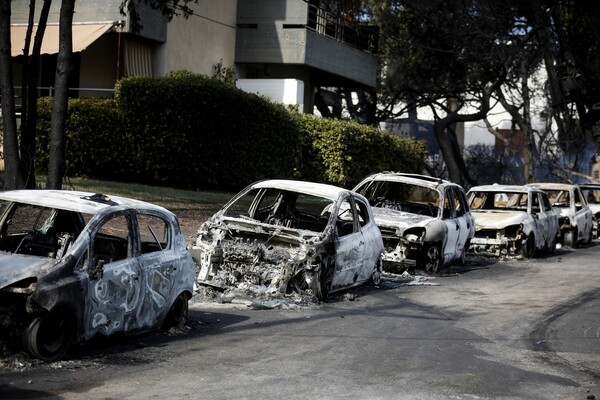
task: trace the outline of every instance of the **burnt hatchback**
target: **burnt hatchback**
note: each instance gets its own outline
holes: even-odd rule
[[[420,268],[429,273],[436,273],[439,268],[457,262],[464,262],[465,255],[474,232],[474,221],[469,210],[464,190],[461,186],[445,180],[429,176],[391,172],[383,172],[368,176],[353,189],[362,194],[369,200],[377,224],[381,230],[385,246],[385,252],[383,258],[383,270],[389,272],[400,272],[412,268]]]
[[[252,287],[269,296],[280,296],[290,294],[308,295],[319,300],[325,300],[329,293],[370,281],[379,282],[383,245],[381,235],[374,222],[367,200],[362,196],[348,190],[325,184],[287,180],[267,180],[252,184],[235,196],[218,212],[199,228],[197,239],[190,251],[200,267],[198,283],[225,290],[234,290]]]
[[[129,333],[153,330],[162,326],[183,325],[187,316],[188,302],[194,291],[195,267],[174,214],[161,207],[131,199],[82,192],[47,190],[20,190],[0,193],[2,208],[0,216],[0,323],[4,339],[10,342],[20,339],[25,349],[34,356],[46,360],[55,360],[65,357],[72,343],[82,342],[98,335],[109,335],[119,332]]]
[[[558,231],[558,217],[550,202],[546,193],[538,188],[529,186],[509,185],[494,185],[473,186],[468,193],[469,202],[476,224],[475,236],[471,242],[470,251],[476,254],[506,258],[510,257],[529,258],[541,253],[551,253],[555,251]]]

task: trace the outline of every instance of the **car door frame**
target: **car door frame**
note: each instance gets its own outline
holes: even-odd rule
[[[332,222],[336,228],[334,238],[335,260],[335,269],[332,278],[330,290],[332,291],[337,290],[354,285],[363,267],[365,248],[365,240],[359,223],[353,196],[346,194],[340,198],[336,205],[336,213],[332,218]],[[337,227],[341,209],[345,201],[350,202],[350,207],[352,218],[352,222],[353,232],[340,236]]]
[[[585,197],[578,187],[574,186],[572,189],[571,199],[572,199],[570,207],[574,217],[575,223],[577,227],[577,236],[578,240],[583,240],[587,239],[592,228],[592,213]],[[578,197],[581,203],[579,207],[577,205],[576,195]]]
[[[458,250],[460,237],[461,225],[459,218],[457,217],[455,200],[452,186],[444,187],[442,203],[442,221],[445,227],[445,240],[443,240],[442,253],[443,261],[442,266],[460,257]],[[446,215],[446,201],[448,201],[448,215]]]
[[[549,209],[547,209],[549,202],[544,201],[544,194],[541,192],[532,192],[532,196],[530,196],[531,206],[531,214],[535,223],[536,231],[541,233],[541,235],[535,234],[536,245],[536,249],[543,249],[545,245],[552,242],[552,233],[550,227]],[[536,204],[534,204],[534,199],[536,200]]]
[[[134,220],[134,216],[130,210],[119,210],[102,216],[91,228],[87,252],[87,272],[82,280],[85,294],[84,331],[84,337],[88,339],[99,333],[105,335],[109,335],[121,331],[125,332],[139,329],[137,322],[137,316],[143,295],[139,282],[141,271],[136,251],[138,247]],[[95,262],[96,256],[95,239],[98,232],[106,223],[112,219],[121,216],[127,218],[128,232],[128,253],[126,257],[116,261],[105,263],[101,265]],[[126,299],[120,304],[114,303],[111,297],[111,293],[115,293],[121,300]],[[107,294],[103,293],[109,290],[113,291]]]
[[[144,290],[144,296],[140,305],[140,326],[144,328],[151,328],[160,323],[168,311],[175,298],[179,293],[179,285],[175,284],[180,274],[180,270],[184,261],[175,251],[175,229],[171,220],[161,213],[150,210],[136,210],[134,222],[139,245],[137,253]],[[162,220],[168,226],[168,248],[162,248],[158,251],[142,252],[142,228],[140,224],[140,215],[148,215]]]

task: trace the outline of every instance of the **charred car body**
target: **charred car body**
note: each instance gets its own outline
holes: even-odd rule
[[[376,222],[380,229],[383,237],[385,248],[383,259],[383,270],[391,272],[402,272],[410,268],[419,267],[430,273],[435,273],[438,268],[454,262],[463,262],[470,238],[474,235],[474,222],[468,206],[463,188],[456,184],[440,179],[422,175],[385,172],[369,176],[357,185],[353,190],[364,195],[371,205]]]
[[[351,191],[324,184],[285,180],[267,180],[252,184],[230,200],[223,208],[200,227],[196,241],[190,251],[200,267],[198,282],[222,289],[243,287],[248,284],[263,287],[267,294],[301,293],[322,300],[327,298],[328,293],[360,284],[371,279],[377,283],[380,278],[380,261],[383,248],[381,236],[374,222],[366,199]]]
[[[0,193],[2,208],[0,216],[0,323],[7,341],[21,338],[24,348],[34,356],[46,360],[56,360],[65,356],[71,343],[85,341],[96,335],[110,335],[117,332],[140,332],[170,325],[182,325],[187,316],[188,302],[193,293],[195,268],[175,215],[161,207],[135,200],[82,192],[42,190],[20,190]]]
[[[473,186],[468,193],[469,204],[476,223],[475,237],[471,240],[470,251],[477,254],[504,257],[533,257],[536,252],[555,252],[558,228],[558,218],[545,192],[535,187],[502,185]]]
[[[600,220],[600,184],[594,184],[590,183],[588,184],[578,184],[581,190],[583,195],[586,199],[591,210],[593,215],[593,238],[599,238],[598,223]]]
[[[575,247],[581,243],[590,243],[593,238],[593,215],[585,197],[577,185],[558,183],[534,183],[527,185],[539,188],[547,193],[549,199],[552,206],[558,213],[559,225],[559,231],[557,240],[560,244],[571,247]]]

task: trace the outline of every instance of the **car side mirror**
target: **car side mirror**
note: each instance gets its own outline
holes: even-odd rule
[[[103,259],[99,259],[92,268],[91,267],[88,271],[89,278],[93,280],[98,279],[103,277],[103,269],[105,261]]]

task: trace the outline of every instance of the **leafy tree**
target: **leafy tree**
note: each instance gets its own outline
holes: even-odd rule
[[[362,0],[362,19],[370,19],[382,28],[381,53],[382,78],[377,92],[379,107],[378,120],[408,114],[416,118],[415,107],[430,107],[435,121],[435,134],[451,179],[461,183],[472,182],[457,145],[453,127],[456,122],[483,119],[496,101],[511,115],[514,127],[524,134],[524,180],[529,181],[536,179],[541,162],[554,169],[567,152],[575,157],[568,157],[570,166],[577,163],[577,154],[589,144],[592,137],[599,134],[597,127],[600,120],[600,54],[597,50],[600,44],[600,8],[593,2],[570,0],[512,0],[501,2],[486,0],[417,1],[413,0]],[[549,118],[545,131],[534,130],[532,122],[539,110],[534,109],[532,100],[542,92],[547,96],[548,106],[541,113]],[[546,82],[539,82],[539,70],[545,73]]]
[[[365,11],[372,14],[382,31],[382,67],[383,75],[379,91],[381,107],[380,119],[395,117],[417,107],[428,107],[434,116],[434,132],[451,180],[463,183],[474,183],[468,172],[456,137],[455,126],[460,122],[481,120],[487,115],[491,107],[494,92],[506,81],[513,56],[523,50],[516,3],[510,1],[501,3],[491,0],[452,1],[436,0],[426,2],[413,0],[389,0],[385,1],[368,1]]]

